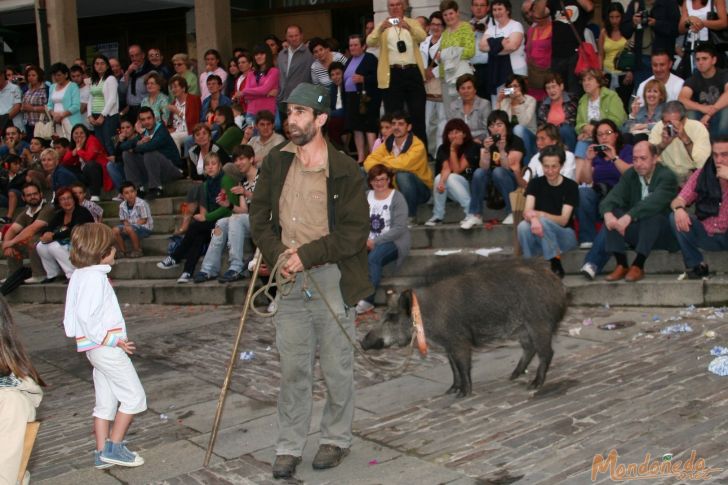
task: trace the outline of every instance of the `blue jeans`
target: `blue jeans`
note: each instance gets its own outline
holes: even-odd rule
[[[229,217],[218,220],[215,227],[212,232],[212,236],[206,253],[202,263],[200,271],[206,273],[210,278],[219,275],[223,250],[227,247],[229,251],[229,269],[237,273],[241,273],[244,269],[243,262],[243,257],[245,238],[250,235],[249,214],[234,214]]]
[[[709,121],[708,129],[711,139],[719,135],[728,133],[728,110],[723,109],[715,113],[716,114]],[[688,118],[699,121],[705,115],[701,112],[692,110],[687,113]]]
[[[370,281],[374,287],[375,293],[381,281],[383,268],[386,264],[397,260],[398,255],[398,251],[395,243],[390,241],[379,244],[376,244],[372,250],[368,254],[368,259],[369,277]],[[371,303],[373,303],[375,294],[374,293],[365,299]]]
[[[468,214],[481,215],[483,210],[483,204],[491,177],[496,188],[500,192],[504,199],[507,213],[511,212],[509,193],[516,189],[517,185],[514,173],[511,170],[501,167],[485,169],[479,168],[475,170],[471,184],[471,199]]]
[[[536,135],[524,125],[519,124],[513,127],[513,134],[519,136],[523,141],[526,149],[526,153],[524,157],[526,161],[530,160],[537,151],[536,148]]]
[[[585,257],[584,264],[588,263],[592,265],[596,268],[596,274],[600,273],[611,257],[611,254],[606,251],[606,235],[607,233],[606,226],[603,225],[593,241],[593,245]]]
[[[564,123],[559,126],[559,131],[562,141],[566,146],[568,150],[574,152],[576,146],[577,140],[577,135],[574,126],[570,125],[566,123]]]
[[[112,155],[114,154],[114,149],[113,136],[115,135],[120,123],[119,115],[118,114],[110,116],[104,118],[104,122],[99,126],[94,126],[94,133],[101,142],[107,154]]]
[[[596,223],[602,219],[599,210],[600,197],[598,193],[590,187],[583,186],[579,188],[579,205],[577,209],[577,218],[579,222],[578,238],[579,242],[593,242],[597,234],[596,227]]]
[[[115,188],[119,190],[121,186],[125,179],[123,160],[113,162],[109,161],[106,167],[109,175]]]
[[[551,220],[545,217],[540,217],[539,219],[543,227],[543,237],[538,237],[531,232],[531,223],[525,220],[520,222],[517,228],[518,238],[520,245],[522,249],[524,258],[530,258],[542,254],[545,259],[549,260],[567,251],[574,249],[577,245],[576,237],[572,228],[568,227],[563,227]]]
[[[684,232],[678,231],[674,219],[674,212],[669,215],[671,228],[679,244],[686,268],[692,268],[703,262],[703,256],[699,249],[711,251],[723,251],[728,250],[728,233],[717,234],[712,237],[707,233],[701,221],[699,221],[695,215],[690,215],[691,223],[689,232]]]
[[[136,234],[139,239],[147,238],[152,234],[151,230],[144,226],[141,226],[137,224],[132,224],[132,228]],[[124,231],[125,227],[124,224],[119,224],[116,226],[120,229],[122,237],[126,239],[128,237]]]
[[[429,199],[431,194],[430,190],[415,174],[408,172],[397,172],[395,176],[397,187],[406,199],[408,207],[408,217],[416,217],[418,205],[426,203]]]
[[[445,184],[446,188],[445,192],[440,193],[436,188],[441,179],[441,174],[438,174],[434,183],[433,197],[434,201],[433,216],[438,219],[444,219],[446,202],[448,197],[457,202],[461,205],[466,215],[471,202],[470,189],[470,185],[467,179],[460,174],[451,173],[448,177]]]

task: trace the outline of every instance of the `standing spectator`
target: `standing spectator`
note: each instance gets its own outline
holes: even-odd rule
[[[379,89],[383,90],[385,111],[391,113],[396,111],[407,110],[412,121],[412,132],[427,147],[427,136],[425,122],[425,113],[426,95],[424,85],[424,67],[419,45],[427,35],[416,20],[404,16],[404,0],[388,0],[388,18],[369,34],[366,40],[367,46],[379,48],[379,60],[377,73]],[[391,22],[395,18],[396,25]]]
[[[104,55],[98,54],[94,59],[91,77],[90,96],[87,113],[89,123],[93,128],[95,134],[102,143],[107,153],[113,157],[114,151],[113,138],[119,126],[118,82],[111,71],[108,59]]]
[[[564,81],[558,73],[548,73],[545,77],[545,88],[547,96],[540,105],[537,112],[537,122],[538,126],[549,123],[558,127],[560,135],[566,146],[570,151],[574,151],[577,138],[575,128],[577,112],[577,103],[575,98],[564,90]]]
[[[167,107],[170,103],[169,97],[162,91],[166,88],[166,82],[162,76],[154,70],[145,76],[145,83],[147,94],[141,102],[141,107],[148,107],[152,109],[156,119],[160,121],[166,125],[169,117],[169,113]]]
[[[349,49],[350,57],[346,64],[344,73],[345,107],[347,126],[353,132],[355,145],[357,150],[357,161],[360,165],[371,151],[376,137],[381,100],[381,96],[377,84],[377,58],[373,55],[364,51],[365,46],[363,37],[359,34],[349,35]]]
[[[131,61],[129,66],[125,72],[122,83],[126,86],[126,113],[122,113],[135,124],[140,109],[142,101],[147,94],[145,76],[154,69],[146,59],[145,53],[140,46],[136,44],[132,44],[128,49],[129,57]]]
[[[485,32],[488,23],[493,21],[489,15],[489,9],[488,0],[471,0],[471,9],[472,17],[470,21],[474,31],[475,43],[476,50],[474,55],[470,60],[473,67],[476,78],[476,92],[479,97],[486,99],[490,96],[487,89],[488,71],[488,53],[484,52],[479,49],[480,42]],[[431,17],[431,29],[432,27],[432,15]]]
[[[279,87],[277,95],[278,109],[277,113],[282,121],[287,117],[285,101],[296,86],[302,83],[311,83],[311,66],[314,60],[312,55],[305,44],[303,38],[303,32],[300,26],[296,25],[289,25],[286,30],[286,41],[288,46],[279,52],[278,57],[277,67],[280,71],[279,82]],[[275,109],[270,111],[276,113]]]
[[[205,98],[202,99],[202,104],[200,114],[200,121],[212,125],[215,111],[219,106],[230,106],[233,102],[222,92],[223,82],[221,78],[214,74],[212,74],[207,77],[206,84],[209,95]]]
[[[695,60],[697,69],[690,78],[686,80],[678,98],[688,111],[689,118],[700,121],[709,131],[712,136],[728,133],[728,103],[728,70],[716,68],[718,54],[711,43],[702,43],[695,48]]]
[[[338,62],[343,65],[347,62],[347,58],[342,54],[338,52],[332,52],[330,45],[323,39],[316,37],[309,40],[308,47],[311,52],[314,59],[310,67],[311,71],[311,77],[313,84],[320,84],[327,87],[331,85],[332,81],[329,76],[328,69],[332,62]]]
[[[280,77],[281,72],[273,63],[273,58],[269,48],[265,45],[261,44],[254,47],[253,52],[253,68],[252,73],[248,74],[245,86],[243,90],[243,98],[246,104],[246,119],[255,121],[257,113],[263,109],[275,114],[277,109],[276,96],[279,89]]]
[[[662,120],[655,125],[649,134],[649,142],[657,147],[661,163],[674,172],[680,185],[686,181],[692,172],[702,167],[710,155],[710,134],[703,124],[698,121],[687,118],[686,108],[678,100],[665,103],[662,112]]]
[[[634,72],[635,84],[640,84],[652,74],[650,68],[650,55],[658,49],[665,49],[671,58],[675,53],[675,40],[678,35],[678,25],[680,17],[680,11],[676,0],[634,0],[629,2],[621,27],[622,33],[628,38],[634,37],[634,46],[633,50],[636,54],[636,64]]]
[[[21,113],[22,99],[23,95],[21,90],[15,83],[11,82],[7,79],[5,70],[0,70],[0,135],[4,135],[4,131],[6,127],[12,125],[16,126],[21,133],[25,130],[23,123],[23,117]]]
[[[154,71],[156,71],[165,80],[165,84],[170,79],[173,74],[172,69],[164,62],[164,58],[159,48],[153,47],[147,51],[147,57]]]
[[[475,143],[468,126],[462,119],[455,118],[447,122],[442,137],[442,143],[437,151],[433,196],[434,204],[432,217],[425,222],[425,226],[435,226],[440,224],[444,221],[446,200],[450,198],[460,204],[464,212],[464,221],[467,217],[471,199],[470,186],[473,173],[478,167],[480,156],[480,144]]]
[[[551,64],[552,50],[553,23],[550,15],[546,14],[537,18],[532,16],[532,23],[527,30],[526,37],[525,53],[529,77],[529,93],[540,102],[545,98],[545,88],[546,76],[551,73],[550,68]],[[532,5],[525,2],[524,6]]]
[[[119,216],[120,224],[112,228],[117,248],[119,258],[127,257],[132,258],[138,258],[143,256],[140,240],[149,236],[153,229],[153,220],[150,207],[146,201],[139,197],[135,185],[129,181],[123,183],[120,189],[123,199],[119,206]],[[127,237],[131,244],[131,250],[127,252],[124,241]]]
[[[626,48],[628,41],[621,33],[620,26],[624,16],[624,9],[621,3],[613,2],[608,7],[604,21],[604,26],[601,30],[598,41],[599,45],[599,53],[604,71],[609,78],[609,88],[617,92],[626,109],[634,84],[634,75],[632,71],[623,72],[617,69],[615,62],[618,54]]]
[[[222,67],[222,62],[220,54],[216,49],[208,49],[204,55],[205,71],[199,74],[199,84],[201,91],[201,100],[204,102],[211,93],[207,83],[209,76],[218,76],[221,90],[224,85],[225,85],[228,75],[227,71]]]
[[[84,124],[78,124],[72,128],[72,150],[66,153],[63,162],[64,165],[75,165],[80,167],[80,178],[82,182],[88,186],[91,193],[91,201],[96,202],[100,201],[101,188],[108,191],[113,189],[113,183],[107,172],[106,167],[108,162],[107,155],[99,139],[90,133]]]
[[[445,26],[440,42],[440,52],[438,57],[439,65],[439,77],[442,84],[442,91],[443,103],[447,119],[451,119],[454,115],[452,111],[452,103],[457,96],[456,91],[456,82],[461,75],[472,72],[468,61],[473,57],[476,51],[475,40],[471,25],[467,22],[460,19],[458,2],[451,0],[443,0],[440,4],[440,9]]]
[[[552,271],[562,279],[565,273],[561,263],[561,254],[575,248],[577,243],[573,226],[574,212],[579,203],[578,186],[576,182],[564,176],[560,173],[565,161],[565,151],[559,146],[548,146],[541,151],[540,158],[544,173],[544,177],[535,177],[528,184],[526,191],[526,201],[524,211],[524,220],[518,224],[518,238],[525,259],[541,254],[550,262]]]
[[[420,50],[425,66],[425,80],[426,102],[425,116],[428,144],[428,155],[432,156],[436,152],[442,131],[447,120],[443,101],[442,86],[439,75],[439,67],[437,59],[440,48],[440,43],[444,25],[444,21],[440,12],[435,10],[430,17],[430,34],[420,45]]]
[[[411,237],[407,223],[407,204],[402,194],[394,189],[394,174],[390,169],[380,164],[372,166],[368,173],[368,182],[370,189],[367,193],[367,199],[369,206],[370,230],[366,245],[368,252],[369,279],[374,289],[373,293],[358,302],[355,309],[357,314],[363,314],[373,309],[375,293],[381,281],[383,266],[395,261],[398,269],[409,254],[411,243]]]
[[[712,156],[702,168],[693,173],[678,195],[671,203],[670,223],[681,249],[688,279],[698,279],[709,276],[709,267],[704,261],[700,249],[711,251],[728,251],[728,136],[724,133],[712,140]],[[687,206],[695,205],[695,215],[687,213]]]
[[[124,81],[124,77],[125,71],[118,58],[109,58],[109,64],[112,74],[116,79],[118,84],[117,91],[119,113],[126,113],[126,102],[128,85]]]
[[[401,112],[394,112],[392,116],[392,135],[366,158],[363,168],[367,171],[377,164],[383,164],[394,172],[397,187],[402,193],[407,201],[409,222],[414,223],[417,213],[418,206],[425,203],[430,197],[433,184],[433,176],[428,163],[427,153],[423,142],[412,133],[412,125],[408,114]]]
[[[606,251],[614,255],[617,264],[615,270],[606,277],[606,281],[617,281],[623,279],[630,282],[638,281],[644,278],[644,263],[653,249],[661,249],[676,250],[677,245],[669,226],[668,215],[670,204],[678,190],[677,179],[671,170],[658,163],[657,151],[655,146],[645,140],[635,145],[633,152],[633,166],[624,172],[620,180],[600,204],[600,210],[603,215],[606,229]],[[632,264],[628,265],[626,251],[628,244],[634,248],[637,254]]]
[[[245,135],[241,144],[247,144],[251,146],[254,151],[255,163],[258,167],[271,150],[274,147],[284,142],[285,138],[274,130],[274,126],[275,118],[272,112],[266,110],[258,111],[255,127],[257,130],[258,134],[247,139]],[[252,126],[246,129],[247,134],[252,135]]]
[[[239,56],[236,60],[239,72],[239,74],[235,81],[234,91],[231,98],[233,102],[240,105],[243,113],[247,113],[247,106],[243,95],[243,91],[246,86],[248,80],[248,76],[252,75],[253,61],[252,54],[244,53]],[[246,124],[251,124],[255,121],[246,118]],[[273,56],[272,60],[276,60]]]
[[[277,59],[279,54],[283,49],[283,44],[281,40],[274,34],[269,34],[263,39],[270,49],[273,57],[274,65],[277,65]]]
[[[28,90],[23,94],[21,110],[23,114],[24,131],[29,139],[34,135],[34,128],[36,123],[41,120],[48,120],[44,115],[48,99],[48,89],[44,82],[44,73],[42,69],[36,66],[30,65],[25,69],[25,76],[28,86]]]
[[[80,111],[82,118],[82,123],[88,127],[89,127],[87,120],[88,105],[90,96],[90,89],[87,80],[85,69],[79,65],[74,65],[70,67],[70,75],[71,81],[77,85],[79,89],[80,103]]]
[[[684,84],[684,80],[671,72],[673,63],[673,59],[667,51],[663,49],[655,49],[651,56],[651,66],[653,75],[649,77],[638,86],[636,93],[637,98],[642,102],[644,101],[644,89],[647,82],[653,79],[660,81],[664,84],[667,92],[667,101],[678,100],[682,88]]]
[[[228,76],[224,86],[223,90],[226,95],[232,99],[236,91],[237,78],[239,77],[240,71],[238,67],[236,58],[233,58],[228,61],[227,73],[228,71]]]
[[[141,189],[146,182],[149,189],[146,196],[148,200],[161,197],[163,193],[162,183],[180,178],[182,171],[178,168],[181,164],[180,154],[166,127],[161,121],[156,121],[152,109],[145,107],[139,111],[139,121],[144,131],[131,141],[133,148],[129,151],[124,152],[124,170],[128,179]]]
[[[196,96],[200,97],[200,90],[197,76],[190,69],[188,56],[184,53],[178,53],[173,56],[172,59],[173,66],[176,74],[181,76],[186,80],[188,88],[187,92]]]
[[[491,3],[491,12],[494,22],[488,26],[485,33],[480,42],[480,51],[489,52],[489,91],[492,103],[495,103],[495,95],[506,82],[509,76],[515,74],[524,76],[528,75],[525,52],[525,39],[523,27],[521,23],[511,18],[512,8],[510,0],[496,0]]]
[[[166,108],[171,115],[171,126],[170,133],[179,150],[183,150],[184,140],[191,136],[193,128],[199,121],[200,117],[201,105],[199,96],[194,95],[188,92],[188,85],[184,76],[176,75],[170,79],[170,93],[174,98]],[[182,152],[183,157],[188,154]]]
[[[85,111],[82,115],[80,109],[81,105],[80,96],[80,91],[76,83],[70,82],[70,70],[65,64],[57,63],[50,67],[54,82],[50,88],[47,107],[52,113],[53,120],[55,124],[55,134],[66,139],[71,139],[71,131],[72,127],[79,123],[83,123]]]
[[[726,12],[726,6],[725,2],[713,0],[685,0],[681,5],[680,9],[681,15],[678,25],[678,31],[686,36],[685,45],[694,46],[703,42],[710,42],[710,30],[719,31],[728,28],[728,16]],[[691,65],[689,55],[683,55],[682,61]],[[725,52],[720,53],[725,62]],[[691,49],[690,56],[694,55],[694,49]]]
[[[453,117],[464,120],[467,125],[474,140],[477,144],[481,144],[488,134],[487,130],[488,122],[488,118],[491,112],[491,105],[489,101],[478,96],[475,85],[477,81],[474,75],[470,74],[464,74],[457,79],[456,86],[459,96],[453,102],[451,106],[451,113]]]

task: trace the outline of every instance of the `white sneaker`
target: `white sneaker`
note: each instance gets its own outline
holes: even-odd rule
[[[460,228],[464,230],[469,230],[473,227],[477,225],[482,225],[483,221],[481,216],[476,214],[468,214],[466,218],[460,223]]]
[[[593,246],[593,242],[581,242],[579,246],[580,249],[591,249]]]
[[[374,309],[375,307],[373,304],[365,300],[360,300],[357,304],[355,309],[357,314],[363,314],[368,312]]]
[[[188,272],[183,272],[180,276],[177,281],[177,283],[189,283],[193,281],[193,279],[192,275]]]
[[[277,310],[277,304],[275,301],[271,301],[266,310],[267,313],[275,313]]]
[[[513,214],[511,213],[512,214],[508,214],[504,220],[503,219],[502,224],[507,225],[513,225],[514,221]]]
[[[161,261],[157,263],[157,267],[161,269],[170,269],[175,267],[179,264],[170,256],[167,256]]]
[[[590,263],[585,263],[582,267],[580,271],[583,276],[587,279],[591,281],[595,280],[596,274],[596,268],[594,264]]]
[[[23,282],[26,284],[38,284],[45,280],[45,277],[39,276],[33,276],[29,278],[28,278]]]
[[[425,226],[427,226],[431,227],[436,226],[442,224],[443,220],[433,216],[424,223]]]

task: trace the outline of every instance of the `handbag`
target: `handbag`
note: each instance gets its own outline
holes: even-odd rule
[[[715,30],[709,29],[709,40],[716,48],[716,50],[724,52],[728,51],[728,29]],[[715,0],[711,0],[711,11],[707,15],[707,20],[718,20],[717,10],[715,4]]]
[[[626,47],[619,52],[618,52],[615,58],[614,64],[616,69],[620,71],[633,71],[636,65],[636,54]]]
[[[577,31],[566,12],[566,8],[563,0],[560,0],[561,7],[564,12],[564,16],[567,20],[579,44],[577,52],[578,52],[578,60],[574,72],[578,76],[583,71],[590,68],[597,69],[601,69],[601,61],[594,47],[591,43],[584,41],[581,35]]]
[[[53,121],[45,110],[40,120],[37,121],[34,127],[33,134],[34,137],[49,140],[51,139],[54,133],[54,125]]]
[[[433,77],[425,82],[425,86],[426,98],[429,100],[438,101],[442,101],[442,86],[440,81],[437,77]]]

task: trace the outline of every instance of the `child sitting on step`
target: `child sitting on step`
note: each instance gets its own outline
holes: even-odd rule
[[[124,438],[135,415],[147,409],[145,392],[128,355],[133,353],[136,345],[127,339],[125,322],[117,299],[108,279],[116,252],[111,228],[101,223],[88,223],[77,226],[72,232],[70,258],[76,269],[71,277],[67,292],[64,321],[65,335],[76,339],[77,352],[85,352],[94,369],[93,374],[96,401],[93,413],[96,448],[94,455],[94,466],[99,470],[115,465],[134,467],[144,464],[143,458],[128,450]],[[113,428],[110,434],[110,425],[113,420]]]

